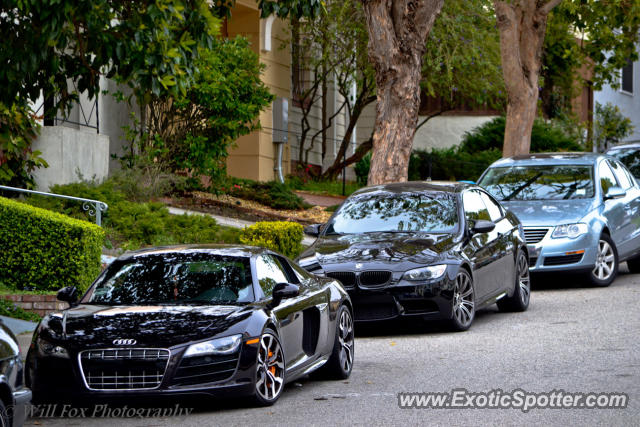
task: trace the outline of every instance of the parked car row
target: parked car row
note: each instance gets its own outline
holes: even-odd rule
[[[197,395],[218,396],[247,395],[260,405],[273,404],[281,395],[284,384],[311,373],[327,378],[344,379],[350,376],[354,361],[354,323],[405,317],[429,320],[446,319],[454,330],[463,331],[471,327],[477,310],[495,303],[504,311],[525,311],[531,297],[530,272],[582,271],[593,284],[607,287],[616,277],[618,262],[626,260],[632,273],[640,270],[640,187],[624,165],[612,157],[592,154],[538,154],[497,161],[483,175],[478,183],[409,182],[368,187],[353,193],[325,224],[306,227],[318,239],[294,262],[271,250],[240,246],[203,245],[148,249],[125,254],[110,264],[80,299],[75,288],[62,288],[58,298],[71,304],[69,309],[46,316],[37,327],[27,358],[26,380],[36,400],[103,399],[107,397]]]

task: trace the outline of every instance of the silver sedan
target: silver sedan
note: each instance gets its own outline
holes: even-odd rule
[[[507,208],[516,214],[523,224],[530,255],[530,270],[534,272],[573,271],[586,273],[588,278],[594,285],[609,286],[616,277],[619,262],[626,261],[631,272],[640,272],[640,187],[624,165],[612,157],[590,153],[539,153],[498,160],[483,173],[478,185],[483,186]]]

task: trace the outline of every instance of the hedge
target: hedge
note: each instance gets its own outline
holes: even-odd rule
[[[83,292],[101,272],[100,258],[104,239],[104,231],[97,225],[60,214],[0,197],[0,279],[7,287],[22,290],[47,290],[54,291],[66,286],[76,286]]]
[[[299,224],[292,222],[281,222],[276,221],[272,222],[258,222],[243,229],[240,235],[239,239],[241,243],[254,246],[261,246],[281,253],[289,257],[294,258],[302,251],[303,227]]]

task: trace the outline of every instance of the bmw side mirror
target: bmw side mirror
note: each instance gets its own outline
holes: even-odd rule
[[[323,224],[315,224],[304,227],[304,233],[311,236],[318,237],[322,228]]]
[[[78,299],[78,292],[76,286],[68,286],[70,287],[65,287],[59,290],[57,294],[57,298],[59,301],[66,302],[73,306],[77,303]]]
[[[471,229],[472,234],[485,233],[486,233],[490,232],[494,230],[496,225],[494,222],[485,220],[476,220]]]
[[[607,200],[621,198],[625,196],[626,195],[626,191],[620,187],[618,186],[611,186],[606,192],[604,196],[604,200],[606,201]]]
[[[299,288],[296,284],[282,283],[278,283],[274,288],[272,294],[273,300],[272,305],[273,307],[277,306],[281,303],[283,299],[291,298],[295,297],[299,295]]]

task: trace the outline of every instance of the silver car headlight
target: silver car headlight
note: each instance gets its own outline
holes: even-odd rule
[[[235,353],[238,349],[242,340],[242,334],[215,339],[190,345],[182,357],[202,356],[207,355],[227,355]]]
[[[37,343],[39,352],[41,356],[50,356],[55,357],[64,358],[68,359],[69,357],[68,351],[64,347],[49,342],[41,338],[38,338]]]
[[[587,224],[583,223],[574,223],[572,224],[567,224],[556,226],[552,234],[551,238],[576,238],[584,234],[588,233],[589,229]]]
[[[404,273],[403,278],[410,281],[422,281],[426,280],[437,279],[443,276],[446,270],[447,266],[445,263],[440,265],[436,265],[414,269],[408,271]]]

